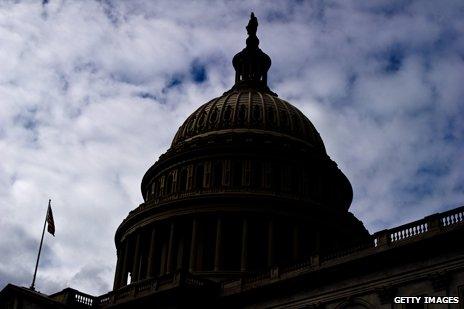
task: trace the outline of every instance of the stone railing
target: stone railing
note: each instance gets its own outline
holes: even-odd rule
[[[76,291],[74,295],[74,302],[90,307],[94,306],[95,298],[95,297],[89,295]]]
[[[441,213],[440,219],[443,227],[447,227],[453,225],[464,222],[464,206],[447,212]]]
[[[73,307],[78,306],[79,308],[83,308],[87,307],[89,308],[96,307],[97,303],[96,301],[97,297],[87,294],[81,292],[77,290],[70,288],[66,288],[60,292],[50,295],[49,297],[59,302]]]
[[[438,232],[447,230],[455,226],[464,222],[464,206],[444,212],[435,214],[413,222],[390,229],[384,230],[373,234],[375,246],[383,246],[394,243],[397,243],[415,238],[419,236],[426,236]]]
[[[371,239],[365,242],[360,243],[356,245],[348,247],[347,248],[331,252],[329,252],[325,254],[321,254],[320,259],[321,262],[324,262],[330,260],[344,257],[364,250],[367,249],[375,247],[375,239]]]
[[[196,278],[190,274],[179,270],[178,272],[160,277],[147,279],[133,283],[119,289],[100,296],[94,301],[98,306],[102,306],[117,303],[121,300],[136,297],[140,295],[153,293],[158,291],[181,286],[188,286],[194,288],[203,288],[207,286],[209,282]]]

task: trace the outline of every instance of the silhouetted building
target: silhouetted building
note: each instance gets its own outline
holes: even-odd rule
[[[327,154],[321,137],[307,117],[294,106],[280,98],[267,87],[267,73],[272,60],[258,48],[257,19],[252,15],[247,30],[246,47],[232,59],[236,71],[235,84],[229,91],[203,105],[187,118],[176,134],[170,147],[144,175],[141,186],[144,203],[132,210],[116,231],[117,262],[113,291],[96,298],[70,289],[48,296],[10,285],[1,292],[0,299],[14,308],[15,299],[30,303],[42,298],[53,302],[53,306],[115,308],[192,307],[367,308],[408,308],[391,304],[395,296],[459,296],[463,297],[464,281],[463,229],[464,207],[430,216],[418,221],[370,235],[359,220],[348,211],[352,200],[352,189],[349,181]],[[34,308],[51,308],[51,304]]]

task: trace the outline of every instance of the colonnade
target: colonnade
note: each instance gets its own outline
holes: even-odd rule
[[[191,272],[201,274],[215,273],[218,277],[222,273],[228,274],[258,271],[277,264],[294,262],[304,258],[308,258],[310,253],[317,249],[314,245],[318,240],[306,238],[313,235],[304,224],[291,224],[287,222],[283,223],[275,218],[261,219],[256,217],[232,218],[211,215],[176,219],[169,222],[159,222],[147,227],[143,227],[124,237],[117,247],[117,260],[114,289],[122,287],[130,283],[149,278],[159,277],[173,272],[179,269],[187,269]]]

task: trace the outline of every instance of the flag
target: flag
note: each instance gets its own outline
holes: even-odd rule
[[[54,236],[55,236],[55,226],[50,201],[49,202],[47,213],[47,231]]]

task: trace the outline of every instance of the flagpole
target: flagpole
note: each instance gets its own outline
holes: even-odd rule
[[[35,290],[35,282],[38,266],[41,252],[43,241],[45,228],[46,226],[48,214],[48,210],[51,205],[51,199],[49,199],[49,202],[45,218],[42,234],[39,249],[37,259],[34,272],[33,279],[32,283],[30,287],[31,290]]]

